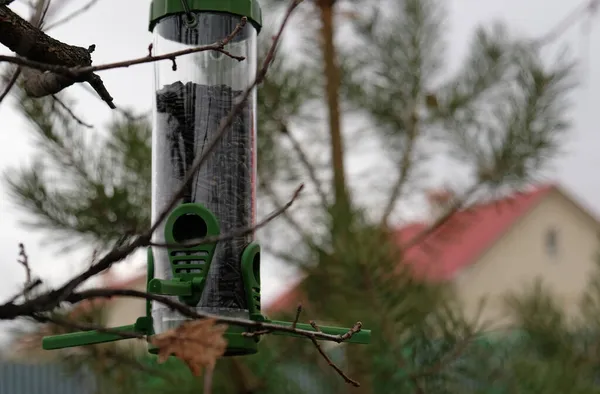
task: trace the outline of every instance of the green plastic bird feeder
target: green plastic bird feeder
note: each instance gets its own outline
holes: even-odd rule
[[[148,292],[171,297],[201,312],[222,316],[243,318],[286,325],[292,322],[269,321],[261,312],[260,285],[260,248],[252,234],[189,248],[190,240],[230,233],[236,229],[252,227],[255,222],[256,202],[256,91],[254,91],[216,148],[195,176],[176,206],[154,234],[154,244],[166,244],[173,247],[153,247],[148,250]],[[217,51],[196,52],[177,58],[175,62],[155,62],[155,79],[154,118],[152,144],[152,216],[154,221],[180,188],[196,157],[203,154],[219,128],[221,120],[229,114],[247,87],[252,83],[257,71],[257,35],[262,27],[261,9],[255,0],[152,0],[149,29],[154,33],[153,52],[157,55],[214,43],[224,39],[233,31],[245,15],[248,22],[225,47],[229,53],[246,58],[242,62]],[[148,301],[146,314],[130,326],[118,327],[124,331],[134,331],[147,335],[160,334],[181,324],[188,319],[159,303]],[[43,341],[43,349],[54,349],[121,340],[122,336],[105,332],[85,331],[46,337]],[[243,355],[257,353],[259,338],[241,335],[248,329],[230,325],[226,337],[228,344],[226,355]],[[370,340],[370,330],[361,330],[347,342],[367,344]],[[335,335],[347,332],[348,328],[320,327],[322,332]],[[297,329],[314,330],[309,324],[297,324]]]

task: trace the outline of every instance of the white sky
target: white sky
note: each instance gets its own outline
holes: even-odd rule
[[[576,122],[567,147],[568,154],[558,161],[553,177],[595,211],[600,213],[600,181],[593,178],[596,168],[600,168],[600,140],[595,112],[600,102],[600,29],[592,29],[591,33],[584,34],[579,23],[564,36],[573,46],[576,55],[582,59],[583,67],[581,75],[582,85],[576,93],[573,115]],[[150,0],[101,0],[90,11],[71,22],[48,32],[54,37],[68,43],[85,47],[96,44],[93,60],[97,64],[144,56],[152,36],[147,30]],[[454,66],[462,58],[471,33],[476,25],[489,22],[499,18],[508,22],[513,31],[534,37],[546,32],[583,1],[539,0],[448,0],[450,30],[448,34],[450,60]],[[16,212],[7,199],[4,186],[0,184],[0,300],[10,296],[18,289],[24,278],[23,270],[16,262],[19,241],[26,244],[32,269],[47,283],[57,284],[88,264],[76,255],[62,256],[52,254],[47,248],[39,244],[39,235],[22,229],[18,223],[20,212]],[[141,112],[150,110],[153,91],[153,68],[150,63],[133,67],[104,71],[101,75],[117,106],[134,108]],[[6,99],[0,106],[0,171],[4,172],[10,167],[24,165],[32,154],[27,124],[12,107],[13,103]],[[106,105],[81,87],[75,86],[67,89],[78,102],[74,110],[84,120],[100,128],[110,120],[112,113]],[[262,270],[262,286],[265,297],[269,298],[283,289],[285,279],[291,276],[276,263],[265,261]],[[66,12],[84,2],[72,1]],[[17,4],[12,8],[19,13],[24,9]],[[10,53],[2,46],[0,54]],[[597,23],[600,18],[596,17],[591,20]]]

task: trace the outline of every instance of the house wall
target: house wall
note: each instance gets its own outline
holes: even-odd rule
[[[135,323],[136,319],[146,315],[146,301],[140,298],[126,297],[114,298],[110,305],[106,313],[106,323],[107,327],[114,327],[131,324]],[[132,340],[123,340],[119,342],[119,346],[132,346],[139,347],[142,351],[147,345],[143,340],[130,339]],[[128,289],[142,291],[146,291],[146,276],[127,286]]]
[[[110,305],[110,313],[107,314],[106,321],[107,326],[117,326],[130,324],[134,323],[137,318],[145,315],[146,301],[140,298],[126,297],[119,297],[113,299]],[[141,291],[146,291],[146,278],[144,277],[126,287],[129,289]]]
[[[553,191],[528,214],[523,218],[473,265],[463,271],[454,281],[457,293],[465,304],[467,313],[474,318],[482,297],[488,296],[482,315],[482,320],[490,319],[500,324],[509,323],[510,319],[504,308],[503,295],[510,291],[519,291],[539,277],[555,291],[567,312],[571,314],[576,313],[578,300],[587,283],[589,272],[593,268],[595,256],[600,246],[597,236],[598,225],[594,220],[558,191]],[[556,229],[556,254],[550,254],[546,245],[546,238],[551,228]]]

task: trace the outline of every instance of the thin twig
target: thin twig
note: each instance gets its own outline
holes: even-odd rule
[[[22,292],[15,295],[8,300],[7,303],[13,303],[22,296],[24,296],[43,283],[41,279],[38,278],[26,285]]]
[[[302,311],[302,306],[300,303],[297,307],[295,318],[292,324],[292,328],[294,328],[295,329],[299,320],[300,315]]]
[[[31,273],[31,269],[29,265],[28,256],[25,250],[25,247],[23,243],[19,243],[19,259],[17,259],[17,262],[23,266],[25,270],[26,274],[26,279],[25,284],[26,288],[31,282],[32,277]]]
[[[96,4],[100,0],[89,0],[85,5],[62,18],[52,23],[45,27],[46,32],[47,31],[62,24],[66,23],[70,21],[76,17],[84,13]]]
[[[317,250],[321,249],[315,243],[313,238],[297,221],[288,211],[284,211],[282,215],[283,217],[288,223],[308,245],[310,245],[313,250]],[[267,194],[273,204],[279,210],[283,205],[280,199],[270,185],[269,185],[263,180],[259,180],[259,184],[261,189]]]
[[[67,113],[73,120],[80,125],[90,129],[94,126],[85,122],[76,115],[74,113],[64,102],[55,95],[50,96],[52,97],[57,104],[64,109]]]
[[[329,357],[323,350],[319,343],[318,343],[314,337],[310,337],[313,344],[328,364],[330,366],[348,383],[356,387],[360,387],[360,383],[352,379],[333,362]]]
[[[361,331],[362,325],[362,323],[361,322],[357,322],[348,332],[342,335],[342,337],[344,341],[348,340],[355,334]]]
[[[12,88],[15,84],[17,81],[21,73],[21,68],[17,67],[13,73],[10,79],[4,89],[0,95],[0,103],[7,97]]]
[[[321,332],[321,329],[319,328],[314,320],[312,320],[308,323],[316,330],[314,331]]]
[[[323,187],[316,174],[316,170],[308,158],[306,154],[302,148],[299,142],[293,135],[287,126],[283,125],[283,122],[281,122],[284,133],[290,141],[294,150],[307,171],[310,178],[314,184],[318,195],[320,197],[322,206],[326,208],[330,205],[327,197],[323,189]]]
[[[418,119],[416,113],[416,103],[408,107],[409,109],[402,117],[401,121],[406,129],[407,135],[402,155],[399,161],[398,175],[398,179],[392,187],[391,192],[381,218],[380,223],[382,226],[387,225],[388,220],[393,211],[396,206],[398,199],[400,199],[403,193],[404,187],[410,177],[413,166],[413,158],[415,146],[419,136]]]
[[[243,331],[242,336],[246,337],[250,337],[250,338],[254,337],[258,337],[264,335],[269,334],[273,331],[269,330],[258,330],[256,331],[244,332]]]
[[[275,323],[263,322],[245,319],[211,314],[194,310],[181,303],[166,296],[130,289],[91,289],[73,293],[66,297],[65,302],[73,303],[77,303],[87,299],[121,297],[135,298],[139,298],[158,302],[188,318],[197,319],[214,319],[216,323],[220,323],[248,328],[256,330],[268,330],[280,332],[292,333],[307,337],[313,337],[316,339],[332,341],[337,343],[341,343],[347,340],[343,335],[325,334],[319,329],[315,331],[297,328],[293,329],[289,326],[280,325]]]
[[[595,13],[600,4],[600,0],[588,0],[580,5],[542,36],[534,41],[534,47],[540,48],[548,45],[556,40],[584,16]]]
[[[81,82],[89,78],[89,74],[97,71],[101,71],[119,68],[126,68],[135,65],[166,60],[171,61],[180,56],[211,50],[220,52],[236,60],[241,61],[245,60],[245,57],[233,55],[224,48],[241,30],[245,26],[247,18],[243,17],[241,21],[236,27],[231,34],[227,36],[224,40],[208,45],[190,48],[156,56],[149,56],[111,63],[96,66],[78,67],[68,67],[44,63],[13,56],[0,55],[0,62],[7,62],[43,71],[48,71],[66,76],[72,78],[76,81]]]
[[[288,209],[289,209],[304,188],[302,183],[295,191],[291,199],[282,207],[274,211],[258,223],[252,226],[235,230],[227,234],[217,236],[207,237],[197,240],[191,240],[185,243],[173,244],[157,243],[151,242],[150,246],[164,247],[168,248],[183,247],[193,247],[213,243],[227,241],[250,234],[263,227],[279,216]]]
[[[346,375],[329,357],[323,350],[319,343],[317,342],[315,333],[314,332],[310,335],[306,336],[311,339],[313,344],[328,364],[330,366],[348,383],[356,387],[360,387],[360,384]],[[345,342],[356,333],[360,332],[363,323],[357,322],[348,332],[340,336]],[[300,303],[296,309],[296,314],[293,322],[291,326],[292,331],[296,329],[302,310],[302,306]],[[262,330],[257,332],[243,333],[250,337],[267,334],[274,330]],[[317,333],[322,333],[321,329],[317,325],[312,319],[309,324],[314,328]]]
[[[264,335],[269,334],[273,331],[271,330],[259,330],[257,331],[245,332],[241,334],[246,337],[256,337]],[[301,304],[299,304],[296,311],[296,315],[291,327],[292,329],[296,329],[302,308]],[[346,339],[343,340],[347,340],[347,337]]]

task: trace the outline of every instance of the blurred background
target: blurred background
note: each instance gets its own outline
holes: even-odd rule
[[[598,1],[380,0],[305,0],[294,14],[266,81],[258,88],[258,218],[284,205],[301,182],[306,190],[290,209],[258,233],[263,259],[261,270],[263,311],[270,317],[293,319],[299,302],[304,306],[301,320],[348,326],[359,320],[374,333],[371,345],[323,344],[328,357],[362,386],[349,386],[307,340],[264,336],[258,355],[220,359],[214,378],[215,393],[599,393],[600,275],[597,265],[600,187],[594,175],[600,161],[595,111],[600,98],[600,31],[596,28]],[[145,230],[150,222],[150,152],[153,63],[100,72],[119,110],[111,110],[84,84],[75,85],[52,97],[31,100],[18,82],[0,104],[0,295],[6,300],[22,289],[26,274],[17,259],[23,243],[33,275],[43,279],[45,288],[56,286],[87,267],[94,254],[105,252],[129,232]],[[202,382],[175,360],[160,366],[145,353],[145,344],[134,340],[55,351],[41,351],[41,336],[68,329],[24,320],[1,323],[0,394],[75,393],[202,393]],[[94,65],[145,56],[152,37],[148,30],[149,0],[39,0],[50,5],[42,29],[57,40],[84,47],[95,44]],[[115,300],[81,304],[65,313],[72,319],[114,326],[128,323],[145,312],[142,301]],[[90,282],[87,286],[146,290],[145,253],[141,251]],[[259,54],[262,61],[287,5],[285,1],[261,0],[265,26],[259,37]],[[9,8],[29,19],[40,1],[15,0]],[[1,93],[12,78],[15,69],[3,63]]]

